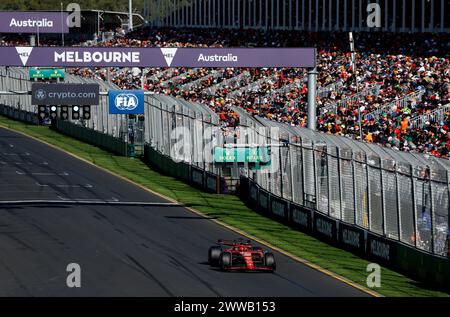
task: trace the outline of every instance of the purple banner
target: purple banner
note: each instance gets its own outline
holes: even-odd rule
[[[69,30],[67,22],[68,12],[24,12],[4,11],[0,13],[0,33],[68,33]]]
[[[93,47],[86,48],[76,47],[0,47],[0,66],[81,67],[212,67],[287,67],[310,68],[315,67],[315,48],[309,48],[197,48],[115,48]]]

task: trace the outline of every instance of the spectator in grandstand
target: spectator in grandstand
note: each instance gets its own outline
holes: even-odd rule
[[[341,40],[348,35],[341,33],[308,33],[293,31],[221,30],[183,29],[155,29],[147,27],[133,31],[125,36],[117,36],[113,40],[100,44],[107,46],[209,47],[246,46],[275,47],[314,46],[319,47],[317,66],[319,72],[318,85],[319,89],[340,83],[339,89],[335,88],[318,96],[317,101],[319,110],[318,129],[327,133],[337,134],[359,139],[361,128],[364,140],[403,150],[423,152],[448,157],[448,135],[443,126],[448,126],[448,116],[438,122],[431,122],[424,131],[411,126],[410,122],[418,116],[429,113],[449,102],[450,89],[449,36],[445,34],[412,34],[361,33],[356,36],[357,58],[356,70],[352,69],[348,43]],[[304,81],[305,71],[300,69],[244,69],[227,69],[220,78],[212,75],[219,70],[204,69],[188,70],[152,69],[147,73],[145,88],[156,92],[184,98],[191,101],[203,103],[218,113],[224,127],[232,127],[238,125],[239,119],[229,106],[241,107],[250,113],[293,125],[305,126],[307,121],[307,87]],[[131,69],[111,70],[110,79],[121,88],[141,88],[141,76],[133,76]],[[350,98],[367,90],[374,85],[379,85],[378,94],[371,93],[354,99]],[[406,96],[424,88],[424,94],[409,101]],[[106,79],[106,71],[96,70],[87,74]],[[204,79],[187,88],[189,84],[200,78]],[[431,142],[438,137],[439,143]],[[229,82],[233,77],[239,80]]]

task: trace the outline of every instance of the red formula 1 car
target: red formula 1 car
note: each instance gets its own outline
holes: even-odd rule
[[[236,240],[232,241],[219,240],[217,246],[210,247],[208,257],[209,264],[214,267],[220,267],[221,270],[237,270],[260,271],[273,272],[276,268],[276,262],[273,254],[260,248],[251,244],[251,241]]]

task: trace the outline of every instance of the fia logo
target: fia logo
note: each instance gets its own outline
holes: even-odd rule
[[[114,101],[115,107],[120,110],[129,110],[127,111],[133,110],[138,107],[139,104],[138,99],[134,94],[119,94],[115,97]]]

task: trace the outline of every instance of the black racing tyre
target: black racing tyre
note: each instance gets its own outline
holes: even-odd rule
[[[273,254],[269,252],[268,252],[264,254],[264,260],[265,266],[272,270],[270,271],[275,271],[276,269],[276,265],[275,258]]]
[[[208,261],[211,266],[219,266],[219,262],[220,256],[222,252],[221,247],[217,246],[213,246],[209,248],[208,257]]]
[[[232,256],[230,252],[222,252],[221,256],[220,257],[220,268],[223,270],[225,270],[232,266]]]

